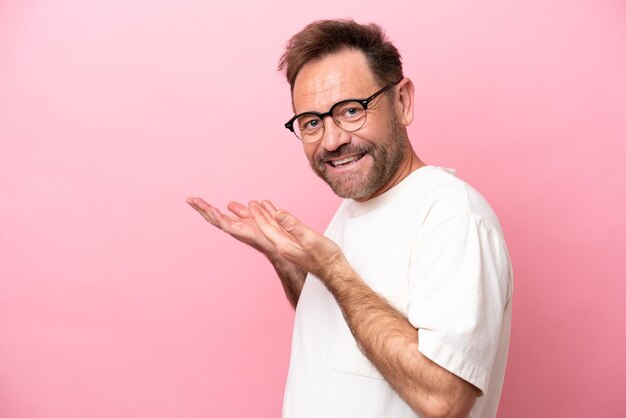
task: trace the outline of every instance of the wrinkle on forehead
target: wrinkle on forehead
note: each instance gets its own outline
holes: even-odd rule
[[[352,98],[363,98],[371,94],[370,90],[375,86],[373,75],[362,52],[353,50],[346,50],[309,63],[304,66],[297,77],[293,93],[293,105],[295,113],[301,113],[307,111],[326,112],[331,106],[339,101]]]

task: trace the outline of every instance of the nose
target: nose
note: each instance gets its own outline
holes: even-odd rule
[[[328,151],[334,151],[342,145],[351,142],[351,137],[350,133],[340,128],[335,122],[329,114],[324,121],[324,131],[323,136],[321,142],[321,146]]]

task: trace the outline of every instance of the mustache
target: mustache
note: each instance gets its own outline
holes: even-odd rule
[[[373,151],[375,147],[371,144],[367,143],[361,144],[357,144],[347,143],[343,144],[335,150],[329,151],[322,149],[316,159],[316,163],[322,165],[330,159],[339,159],[345,156],[358,154],[362,154],[369,153]]]

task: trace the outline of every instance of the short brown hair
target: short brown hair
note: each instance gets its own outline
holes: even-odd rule
[[[401,57],[397,49],[388,39],[383,29],[378,25],[373,23],[362,25],[350,19],[338,19],[336,20],[321,20],[310,23],[299,32],[290,38],[280,59],[278,69],[280,71],[284,71],[292,92],[298,74],[304,65],[310,61],[320,59],[344,49],[354,49],[362,51],[365,55],[376,80],[383,86],[403,79]]]

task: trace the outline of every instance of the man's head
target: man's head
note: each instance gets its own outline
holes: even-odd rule
[[[307,112],[321,115],[311,126],[321,126],[321,135],[302,138],[305,152],[313,170],[340,196],[357,200],[367,200],[392,187],[404,177],[401,168],[411,163],[413,153],[405,130],[413,116],[413,84],[403,77],[400,57],[397,50],[386,38],[383,31],[377,25],[360,25],[352,21],[314,21],[290,40],[280,62],[279,69],[284,69],[291,87],[293,108],[297,115]],[[332,105],[350,99],[366,99],[388,86],[384,92],[365,104],[346,108]],[[365,119],[361,128],[359,123],[354,127],[346,123],[342,124],[341,115],[345,115],[344,122],[360,112]],[[296,132],[302,133],[303,125],[308,126],[307,118],[298,118],[293,121],[297,124]],[[326,115],[332,107],[332,118]],[[317,142],[307,142],[310,138]]]

